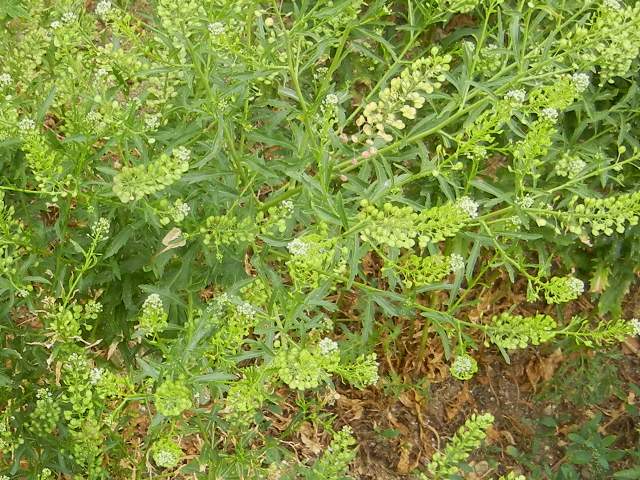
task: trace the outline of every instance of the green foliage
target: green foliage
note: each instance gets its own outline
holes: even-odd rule
[[[502,348],[507,349],[525,348],[530,345],[538,345],[552,339],[556,334],[555,330],[557,325],[554,319],[547,315],[541,314],[529,317],[525,317],[520,315],[514,315],[506,312],[492,318],[488,332],[489,337],[492,343]]]
[[[157,387],[154,396],[154,402],[158,412],[167,417],[177,416],[192,406],[192,392],[184,383],[179,380],[166,380]]]
[[[593,198],[586,198],[580,203],[574,204],[569,212],[564,215],[565,223],[570,230],[578,234],[582,232],[585,225],[590,227],[589,233],[594,236],[604,234],[610,237],[614,232],[624,233],[627,227],[637,225],[640,217],[640,191],[601,199]]]
[[[464,462],[475,449],[479,448],[486,435],[486,431],[490,428],[494,421],[494,417],[490,414],[486,413],[479,415],[473,413],[457,431],[452,439],[448,442],[443,451],[435,453],[427,467],[428,475],[422,474],[422,478],[431,478],[435,479],[444,478],[449,478],[458,472],[460,467],[460,463]]]
[[[157,466],[168,469],[176,467],[180,461],[183,455],[183,452],[181,448],[176,442],[169,438],[163,438],[154,442],[151,448],[151,454],[154,461]]]
[[[163,190],[181,178],[184,173],[188,171],[191,152],[183,147],[178,147],[171,155],[163,154],[156,160],[146,165],[124,166],[114,178],[113,183],[113,190],[120,200],[125,203],[141,199],[146,196]]]
[[[303,474],[304,478],[308,480],[342,480],[350,477],[346,477],[346,472],[350,463],[355,457],[355,450],[356,440],[350,427],[346,426],[334,434],[331,442],[327,449],[308,471]]]
[[[427,359],[436,338],[455,379],[470,380],[484,366],[481,345],[503,352],[554,341],[564,348],[602,350],[638,332],[638,325],[622,314],[622,302],[640,267],[639,124],[637,68],[640,3],[633,0],[592,2],[491,0],[374,1],[150,0],[146,1],[13,0],[0,2],[0,310],[0,474],[15,478],[132,478],[140,475],[206,478],[265,478],[298,474],[312,478],[342,478],[357,451],[349,430],[336,434],[331,449],[312,467],[291,444],[303,424],[331,431],[336,386],[376,397],[392,378],[403,378],[405,391],[416,387],[395,362],[419,341],[418,357]],[[455,470],[478,441],[488,418],[478,416],[431,465],[435,472]],[[507,279],[517,296],[525,284],[528,296],[517,309],[527,315],[476,315],[491,297],[495,278]],[[581,311],[588,300],[598,311]]]
[[[446,276],[455,269],[451,267],[458,265],[454,262],[458,258],[439,255],[424,257],[412,254],[402,256],[397,263],[385,268],[392,270],[401,278],[403,282],[408,288],[415,287],[419,287],[444,280]]]
[[[451,365],[450,370],[452,376],[460,380],[468,380],[472,378],[477,373],[478,369],[478,365],[476,359],[466,353],[462,353],[457,355]]]

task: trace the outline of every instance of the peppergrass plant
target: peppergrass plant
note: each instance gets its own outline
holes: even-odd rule
[[[346,478],[357,451],[357,434],[334,418],[327,393],[339,389],[374,389],[385,383],[385,370],[379,363],[383,326],[401,316],[422,318],[422,337],[438,332],[455,381],[469,381],[483,365],[475,353],[483,343],[504,353],[549,342],[573,341],[585,348],[603,348],[638,333],[638,321],[622,317],[620,304],[640,265],[638,57],[640,42],[640,3],[632,0],[428,0],[281,0],[99,0],[6,0],[0,7],[0,336],[0,471],[4,478]],[[493,416],[472,416],[451,445],[433,458],[422,458],[416,475],[445,479],[480,441]],[[525,285],[528,302],[473,321],[467,312],[491,273],[505,273],[514,285]],[[304,458],[288,447],[304,422],[311,422],[333,439],[320,458]],[[584,297],[598,307],[567,319],[563,306]],[[271,428],[285,405],[298,405],[286,430]]]

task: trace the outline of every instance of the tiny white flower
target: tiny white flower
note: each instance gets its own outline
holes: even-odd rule
[[[338,350],[338,343],[333,340],[327,337],[325,337],[319,342],[318,346],[322,355],[328,355],[337,350]]]
[[[90,375],[90,381],[92,385],[97,385],[95,384],[99,383],[102,378],[104,373],[104,369],[95,367],[91,370]]]
[[[190,213],[191,209],[189,205],[180,199],[178,199],[174,202],[172,214],[176,222],[182,221]]]
[[[254,317],[258,312],[258,311],[254,306],[247,302],[244,302],[236,306],[236,310],[241,314],[248,317]]]
[[[35,121],[29,118],[22,118],[18,123],[18,129],[24,132],[34,130],[36,126]]]
[[[557,110],[553,108],[547,107],[542,110],[541,114],[548,119],[553,121],[557,120],[558,116],[558,112]]]
[[[91,229],[91,236],[99,241],[103,240],[107,237],[110,227],[110,222],[105,218],[100,217],[92,226]]]
[[[96,75],[98,78],[102,78],[107,76],[109,72],[108,71],[106,68],[101,67],[96,71]]]
[[[39,399],[51,398],[52,396],[51,392],[46,388],[41,388],[37,390],[36,397]],[[1,476],[0,479],[2,478]]]
[[[450,256],[450,268],[452,272],[457,272],[463,270],[465,267],[465,263],[464,258],[460,255],[455,253]]]
[[[620,2],[617,0],[604,0],[603,2],[603,6],[607,8],[609,8],[618,11],[622,10],[622,6]]]
[[[225,30],[225,25],[221,22],[213,22],[208,25],[208,29],[211,34],[212,35],[216,36],[224,34]]]
[[[335,94],[331,93],[326,96],[325,101],[328,104],[333,105],[337,105],[339,102],[339,97]]]
[[[477,363],[474,358],[467,354],[459,354],[455,359],[450,368],[451,374],[456,378],[463,380],[467,380],[471,378],[477,370]]]
[[[146,127],[151,130],[155,130],[160,127],[161,118],[161,114],[157,113],[159,114],[145,114],[145,119],[144,119]]]
[[[95,111],[92,111],[88,113],[86,117],[89,122],[92,123],[97,123],[101,121],[102,120],[102,116],[99,112]]]
[[[191,151],[185,147],[181,146],[179,147],[173,151],[173,155],[180,160],[184,162],[188,161],[190,159],[191,155]]]
[[[282,202],[281,206],[287,210],[288,210],[289,214],[292,214],[294,211],[294,206],[293,202],[289,200],[286,200]]]
[[[517,204],[522,208],[530,208],[532,207],[534,203],[534,199],[530,194],[526,194],[525,196],[517,200]]]
[[[154,293],[148,296],[145,300],[142,306],[143,310],[152,309],[158,310],[159,309],[163,309],[163,304],[161,298],[158,294]]]
[[[269,17],[267,17],[264,21],[264,25],[269,28],[272,27],[273,27],[274,23],[275,23],[273,18]]]
[[[78,16],[75,12],[65,12],[61,18],[62,22],[69,24],[77,20]]]
[[[474,51],[476,47],[476,45],[474,42],[467,40],[463,40],[462,45],[463,43],[463,47],[464,47],[471,51]]]
[[[569,288],[574,291],[576,295],[581,295],[584,291],[584,282],[581,280],[577,278],[573,277],[571,277],[568,282]]]
[[[292,255],[297,256],[302,256],[307,254],[309,250],[310,246],[309,244],[298,238],[297,238],[287,243],[287,248]]]
[[[589,87],[590,83],[590,78],[588,74],[580,72],[577,72],[572,75],[572,81],[578,93],[582,93]]]
[[[466,212],[471,218],[476,218],[478,215],[478,211],[479,207],[478,203],[474,201],[474,200],[467,196],[464,196],[459,199],[457,204],[459,208]]]
[[[95,12],[98,16],[103,17],[108,14],[111,10],[112,6],[112,4],[110,0],[102,0],[96,5]]]
[[[156,453],[153,458],[156,463],[161,466],[169,465],[173,465],[178,462],[179,458],[172,452],[163,450]]]
[[[635,335],[640,335],[640,320],[636,318],[632,318],[630,321],[631,324],[634,330]]]
[[[59,29],[62,24],[60,21],[56,20],[52,22],[51,21],[50,28],[53,30]]]
[[[505,99],[514,101],[515,102],[520,104],[524,102],[526,99],[526,91],[523,89],[519,89],[515,90],[509,90],[505,96]]]
[[[0,74],[0,86],[4,87],[8,86],[12,83],[12,79],[11,75],[7,73],[2,73],[4,74]]]

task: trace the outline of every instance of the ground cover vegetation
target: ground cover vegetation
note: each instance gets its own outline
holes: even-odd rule
[[[637,58],[640,50],[640,2],[614,0],[2,0],[0,12],[0,479],[63,479],[521,479],[640,478],[638,428],[640,306],[634,281],[640,264],[640,99]]]

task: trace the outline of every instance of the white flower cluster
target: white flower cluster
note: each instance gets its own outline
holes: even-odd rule
[[[635,335],[640,335],[640,320],[636,318],[632,318],[630,321],[631,324],[634,330]]]
[[[472,218],[476,218],[478,215],[479,204],[468,196],[464,196],[459,199],[457,203],[458,207],[464,211]]]
[[[51,398],[52,396],[51,392],[46,388],[41,388],[37,390],[36,397],[39,399]],[[2,478],[1,476],[0,479]]]
[[[522,208],[523,208],[527,209],[532,207],[534,203],[534,199],[530,194],[526,194],[525,196],[519,199],[518,199],[516,203]]]
[[[22,118],[18,123],[18,129],[23,132],[28,132],[34,130],[36,126],[35,121],[29,118]]]
[[[151,310],[162,310],[164,307],[161,298],[158,294],[154,293],[148,296],[145,300],[142,307],[144,311]]]
[[[575,88],[578,93],[582,93],[589,87],[590,83],[590,78],[588,74],[580,72],[576,72],[571,77]]]
[[[573,277],[568,280],[568,285],[569,287],[576,295],[577,296],[581,295],[584,291],[584,282],[577,278]]]
[[[298,238],[297,238],[287,243],[287,248],[291,255],[298,256],[303,256],[307,254],[310,248],[309,244]]]
[[[86,359],[78,353],[74,352],[69,356],[67,360],[63,365],[64,368],[68,370],[77,370],[82,369],[86,367]]]
[[[338,350],[338,343],[328,337],[324,337],[319,343],[318,346],[321,354],[326,356]]]
[[[325,103],[331,105],[337,105],[339,102],[339,98],[336,94],[330,93],[325,98]]]
[[[622,4],[617,0],[604,0],[602,5],[606,8],[609,8],[618,11],[622,10]]]
[[[191,207],[181,199],[177,199],[171,208],[171,215],[175,222],[179,223],[185,219],[191,211]]]
[[[293,202],[289,200],[286,200],[281,203],[281,206],[288,211],[289,215],[292,215],[294,211],[294,206]]]
[[[506,93],[504,98],[507,100],[513,101],[514,103],[521,104],[525,102],[526,98],[526,91],[523,89],[519,89],[515,90],[511,90]]]
[[[102,0],[96,5],[95,9],[95,13],[99,16],[104,17],[109,14],[112,8],[112,4],[110,0]]]
[[[103,240],[107,238],[110,227],[110,222],[105,218],[100,217],[92,226],[91,229],[91,237],[99,241]]]
[[[188,162],[191,157],[191,151],[185,147],[181,146],[179,147],[173,151],[173,156],[183,162]]]
[[[237,312],[247,317],[255,317],[258,312],[258,311],[254,306],[247,302],[239,303],[236,307]]]
[[[1,87],[5,87],[9,86],[12,82],[12,78],[10,74],[6,73],[2,73],[1,75],[0,73],[0,85]]]
[[[465,261],[463,257],[460,255],[455,253],[450,255],[450,268],[452,272],[457,272],[463,270],[465,267]]]
[[[78,16],[75,12],[67,12],[62,15],[61,19],[63,23],[67,24],[75,22],[77,20]]]
[[[557,120],[558,116],[558,111],[554,108],[548,107],[543,109],[542,108],[541,114],[548,119],[555,122]]]
[[[150,114],[146,113],[145,116],[144,120],[146,128],[149,130],[155,131],[159,128],[161,121],[161,114],[158,113],[154,114]]]
[[[104,369],[98,367],[91,369],[90,376],[90,382],[93,386],[94,385],[98,384],[102,378],[104,373]]]
[[[471,378],[477,371],[477,363],[474,358],[467,354],[461,354],[456,357],[450,368],[450,372],[454,377],[462,380],[466,380]]]
[[[166,450],[161,450],[154,454],[154,460],[157,465],[164,466],[174,465],[181,459],[174,452]]]
[[[555,165],[555,173],[559,176],[571,178],[575,178],[586,166],[586,164],[583,160],[576,156],[568,153],[565,153]]]
[[[208,25],[208,29],[211,35],[216,36],[221,35],[225,33],[225,27],[223,23],[221,22],[213,22]]]

